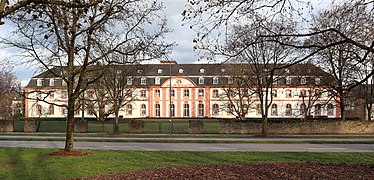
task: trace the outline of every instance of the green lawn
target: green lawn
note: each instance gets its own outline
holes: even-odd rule
[[[0,179],[61,179],[71,177],[76,177],[91,176],[104,173],[112,173],[134,171],[142,169],[176,166],[184,166],[200,164],[244,163],[255,162],[328,162],[337,163],[337,162],[374,164],[374,153],[308,153],[304,152],[296,153],[273,153],[251,152],[153,152],[131,151],[91,151],[91,156],[77,157],[51,157],[46,154],[57,150],[55,149],[39,149],[17,148],[0,148]]]

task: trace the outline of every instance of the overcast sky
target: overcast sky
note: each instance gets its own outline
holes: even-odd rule
[[[170,59],[176,61],[180,64],[185,63],[197,63],[199,58],[199,54],[193,50],[193,45],[192,41],[195,36],[195,32],[189,28],[189,25],[182,26],[182,18],[181,14],[185,8],[186,3],[187,5],[187,0],[162,0],[165,7],[163,12],[168,20],[168,24],[171,29],[174,29],[172,33],[166,35],[166,42],[175,42],[176,44],[172,52],[169,56]],[[14,70],[17,77],[22,83],[22,85],[26,85],[32,76],[36,75],[41,72],[34,68],[31,68],[27,65],[20,63]],[[0,63],[4,63],[1,61],[4,59],[10,58],[19,62],[22,62],[21,58],[16,56],[20,51],[13,49],[0,49]],[[328,7],[331,0],[314,0],[311,1],[318,10]],[[6,23],[0,27],[0,36],[7,36],[11,31],[10,23]]]
[[[164,12],[166,17],[168,20],[168,25],[174,31],[166,36],[166,40],[169,42],[174,42],[177,44],[174,48],[172,54],[169,55],[170,59],[175,60],[180,64],[185,63],[196,63],[199,57],[196,52],[193,51],[193,47],[192,40],[195,35],[193,31],[188,28],[190,26],[182,26],[182,18],[181,14],[188,0],[163,0],[165,8]],[[31,68],[21,63],[14,69],[14,71],[17,77],[22,83],[25,86],[31,78],[39,73],[35,67]],[[20,62],[17,56],[18,51],[13,49],[0,49],[0,63],[4,63],[1,60],[10,58],[19,62]],[[10,33],[11,29],[10,25],[6,23],[6,24],[1,26],[0,35],[6,35]]]

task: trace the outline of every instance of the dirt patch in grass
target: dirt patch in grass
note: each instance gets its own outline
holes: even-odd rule
[[[363,179],[373,179],[374,175],[374,165],[339,163],[249,163],[245,164],[231,164],[209,165],[202,165],[182,167],[176,167],[152,169],[135,172],[116,174],[105,174],[92,177],[78,178],[79,179],[95,180],[98,179],[231,179],[308,179],[356,179],[354,180]]]
[[[61,151],[56,151],[58,152],[54,152],[47,154],[50,156],[88,156],[91,154],[88,152],[72,151],[71,152]]]

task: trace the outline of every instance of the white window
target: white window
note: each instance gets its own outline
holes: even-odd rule
[[[219,109],[219,108],[218,104],[213,104],[213,110],[212,114],[214,115],[218,115]]]
[[[306,85],[306,78],[304,77],[302,77],[300,81],[300,84],[304,85],[305,83]]]
[[[286,79],[286,83],[287,85],[291,84],[291,77],[287,76]]]
[[[54,81],[55,83],[54,79],[50,79],[49,81],[49,85],[52,86],[54,86]]]
[[[199,84],[204,84],[205,82],[203,77],[200,77],[199,80]]]
[[[218,98],[219,96],[218,90],[216,89],[214,89],[213,92],[213,96],[214,98]]]
[[[155,90],[155,95],[156,97],[160,97],[160,90]]]
[[[183,69],[179,69],[179,73],[181,74],[185,71]]]
[[[200,69],[200,73],[204,73],[206,71],[204,69]]]
[[[218,84],[219,82],[219,81],[218,77],[214,77],[213,80],[213,84]]]
[[[37,79],[37,86],[42,86],[43,80],[41,79]]]
[[[158,69],[158,73],[160,74],[164,71],[162,69]]]
[[[170,96],[173,97],[175,96],[175,90],[171,90],[170,92]]]
[[[204,90],[203,89],[199,89],[198,92],[198,96],[199,96],[203,97],[204,95]]]
[[[203,117],[204,115],[204,105],[203,104],[199,104],[198,107],[198,115],[199,117]]]
[[[189,96],[189,91],[190,90],[186,89],[184,91],[184,96],[187,97]]]
[[[146,115],[146,106],[147,105],[143,104],[141,106],[141,115]]]
[[[127,78],[127,85],[132,85],[133,83],[133,79],[131,78]]]
[[[142,77],[144,78],[141,78],[141,85],[146,85],[146,78]]]
[[[155,115],[156,117],[160,117],[160,104],[156,104],[155,107],[156,107],[155,110]]]
[[[171,104],[170,109],[170,115],[171,117],[175,117],[175,105],[173,104]]]
[[[155,84],[159,85],[160,83],[160,79],[161,78],[157,77],[155,79]]]
[[[184,104],[184,117],[189,117],[189,104]]]

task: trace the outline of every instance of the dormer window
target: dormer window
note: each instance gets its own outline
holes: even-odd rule
[[[286,83],[287,85],[291,84],[291,78],[292,77],[288,76],[286,78]]]
[[[288,73],[291,71],[289,69],[285,69],[285,72]]]
[[[133,83],[133,79],[131,78],[127,78],[127,85],[132,85]]]
[[[202,77],[200,77],[199,80],[199,84],[204,84],[205,82],[204,78]]]
[[[218,84],[219,82],[219,81],[218,77],[214,77],[213,80],[213,84]]]
[[[142,77],[141,80],[141,85],[146,85],[146,78]]]
[[[49,82],[49,86],[54,86],[54,81],[55,83],[54,79],[50,79]]]
[[[304,77],[302,77],[300,81],[300,84],[305,85],[306,83],[306,78]]]
[[[183,69],[179,69],[179,73],[181,74],[185,71]]]
[[[225,69],[221,69],[221,72],[224,73],[225,71]]]
[[[142,69],[138,69],[137,72],[139,74],[140,74],[144,71]]]
[[[161,78],[157,77],[155,79],[155,84],[158,85],[160,84],[160,79]]]
[[[320,78],[318,77],[316,78],[315,79],[315,84],[318,85],[320,84]]]
[[[163,70],[162,69],[158,69],[158,74],[162,74],[163,72]]]
[[[204,69],[200,69],[200,73],[205,73],[205,70]]]
[[[42,86],[43,80],[41,79],[37,79],[37,86]]]

